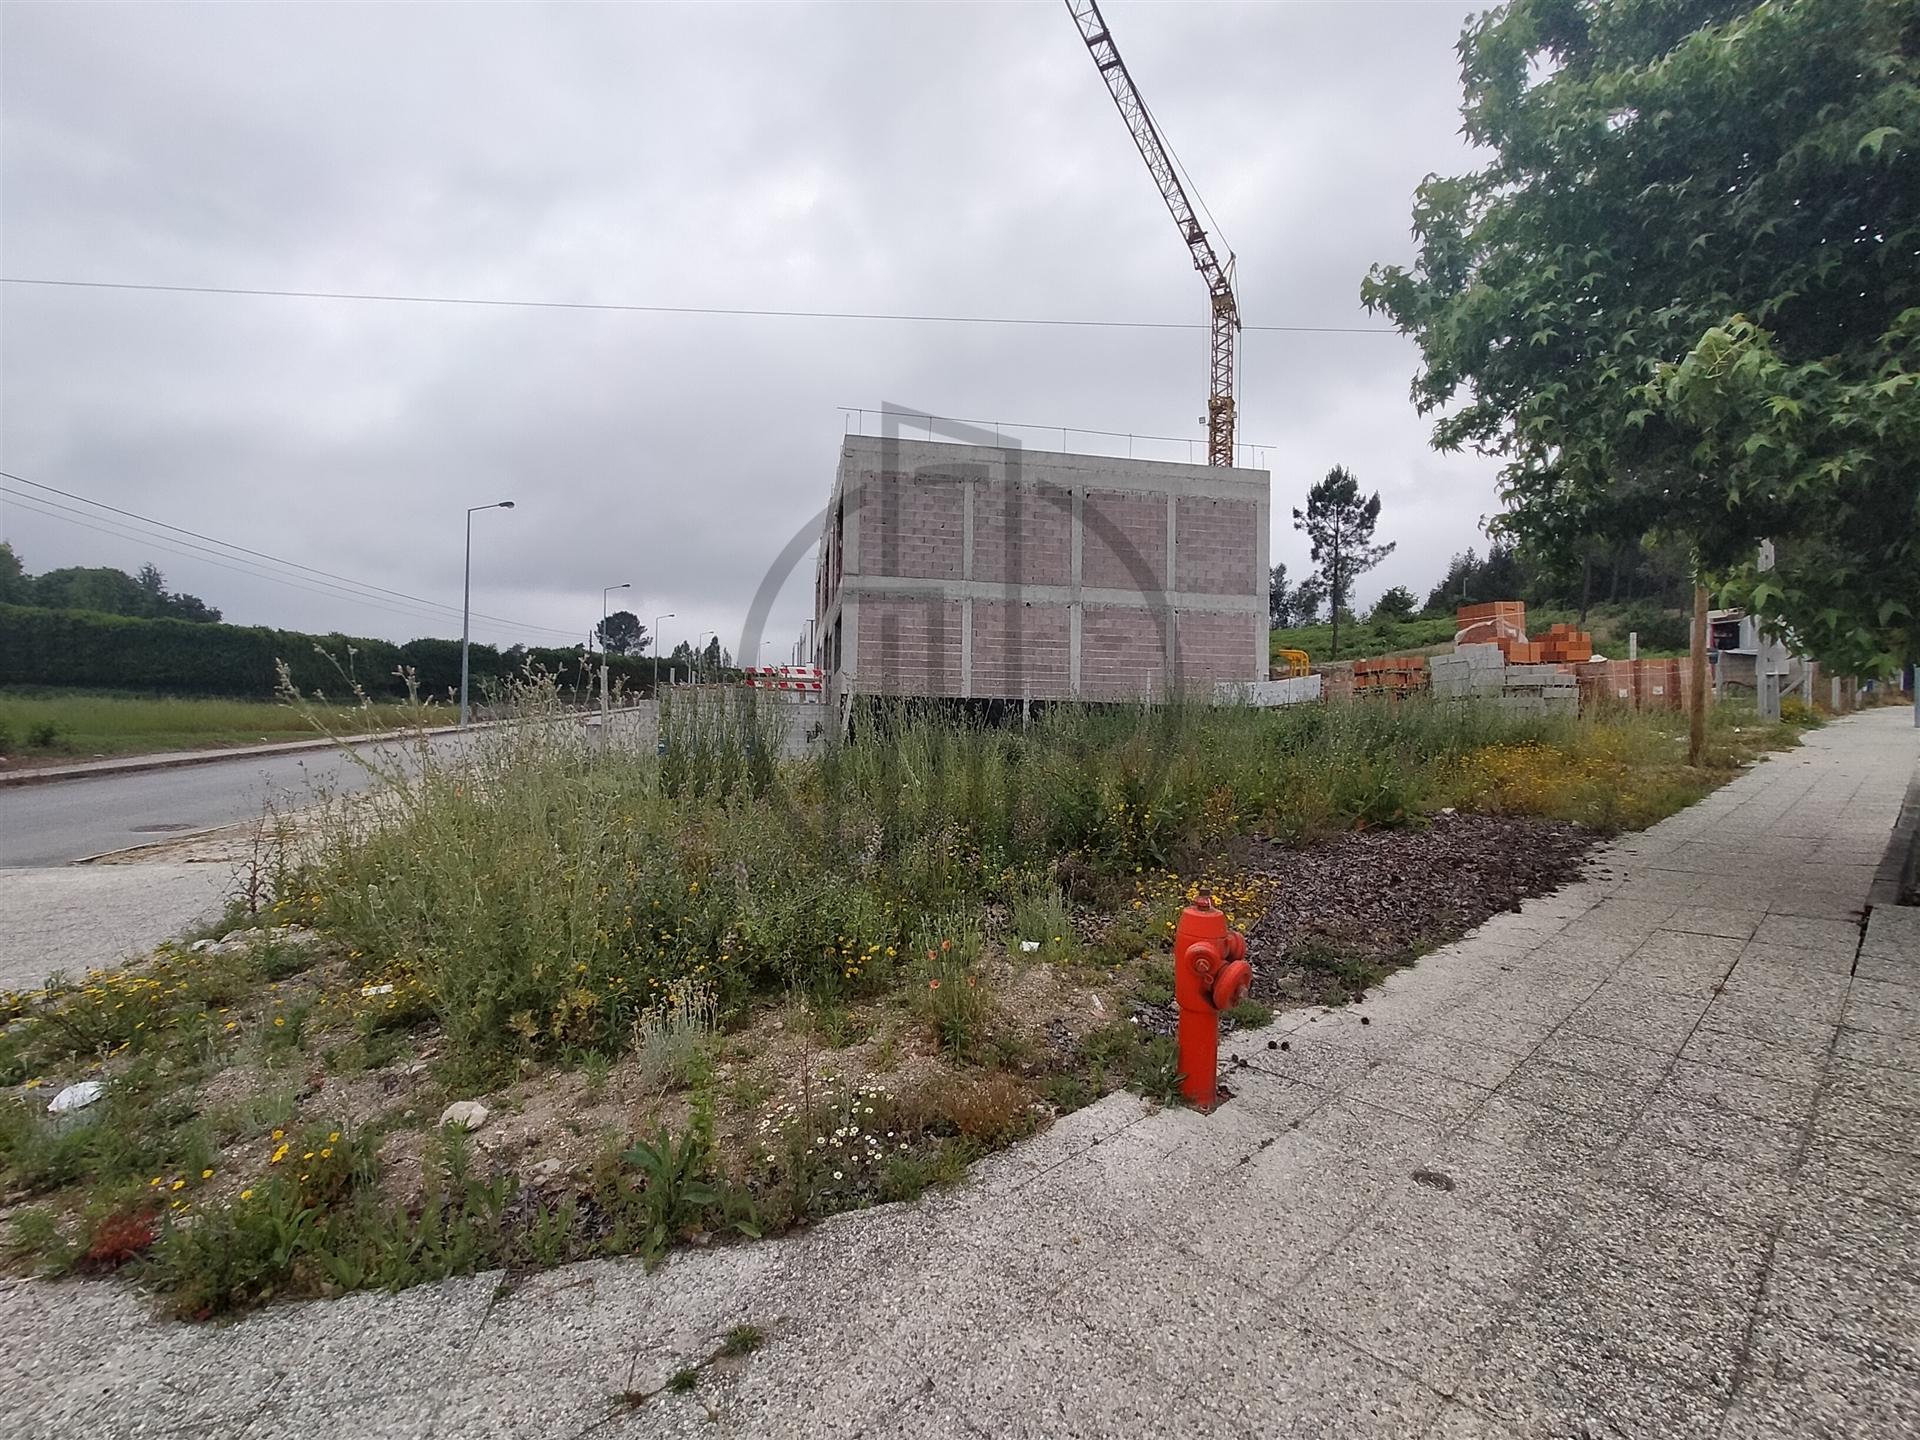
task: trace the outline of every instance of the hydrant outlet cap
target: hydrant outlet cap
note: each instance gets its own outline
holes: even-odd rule
[[[1250,964],[1243,959],[1231,961],[1223,967],[1213,984],[1212,993],[1215,1007],[1221,1010],[1231,1009],[1244,999],[1250,989],[1253,973]]]

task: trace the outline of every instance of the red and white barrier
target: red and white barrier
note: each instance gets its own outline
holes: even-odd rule
[[[780,666],[776,667],[747,667],[744,671],[745,683],[750,689],[792,692],[802,694],[823,694],[825,678],[823,669],[813,666]]]

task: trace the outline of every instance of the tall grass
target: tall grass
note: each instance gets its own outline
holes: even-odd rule
[[[316,921],[346,938],[372,974],[404,977],[430,994],[455,1052],[491,1064],[518,1052],[577,1047],[612,1052],[630,1043],[636,1020],[689,983],[710,985],[723,1012],[755,995],[795,988],[836,1004],[904,981],[930,914],[983,916],[986,904],[1025,905],[1070,878],[1077,898],[1117,893],[1138,867],[1176,865],[1249,830],[1302,840],[1339,827],[1404,824],[1445,803],[1567,814],[1593,804],[1596,784],[1619,788],[1618,768],[1669,761],[1672,738],[1632,716],[1600,723],[1521,716],[1475,705],[1415,702],[1287,709],[1057,708],[1023,732],[912,703],[874,713],[849,739],[808,760],[778,762],[775,719],[732,697],[678,698],[663,719],[664,757],[644,740],[593,743],[564,718],[556,690],[534,681],[516,689],[509,722],[477,735],[463,758],[439,756],[423,745],[374,763],[381,783],[372,804],[335,808],[290,887]],[[1592,748],[1610,734],[1618,759],[1574,785],[1535,791],[1520,768],[1490,765],[1489,755],[1529,754],[1559,763]]]
[[[316,728],[304,710],[283,703],[25,690],[0,692],[0,731],[43,751],[81,755],[142,753],[184,748],[316,738]],[[414,717],[410,707],[395,705],[332,707],[319,704],[317,712],[341,733],[365,733],[411,723]],[[50,744],[31,745],[35,735],[49,737]]]

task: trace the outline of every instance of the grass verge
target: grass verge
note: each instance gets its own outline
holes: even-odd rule
[[[68,691],[0,689],[0,754],[42,761],[166,752],[318,738],[316,718],[337,734],[366,733],[417,724],[420,718],[417,707],[398,704],[302,707],[277,702],[140,696]]]

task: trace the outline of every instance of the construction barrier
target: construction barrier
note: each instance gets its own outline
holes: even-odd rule
[[[756,690],[794,693],[798,695],[820,696],[824,693],[824,671],[818,666],[780,666],[776,667],[747,667],[743,673],[746,686]]]

